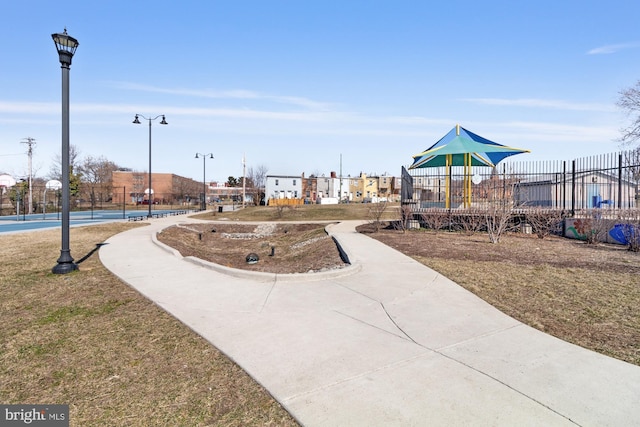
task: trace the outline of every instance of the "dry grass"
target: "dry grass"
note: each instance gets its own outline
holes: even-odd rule
[[[193,426],[297,425],[293,419],[265,391],[211,345],[106,271],[95,253],[82,262],[79,272],[57,277],[49,272],[59,254],[59,230],[0,236],[0,291],[3,296],[0,306],[0,400],[4,403],[70,403],[71,426],[107,425],[116,426],[176,425]],[[550,238],[542,240],[522,235],[505,235],[499,244],[490,244],[486,235],[383,230],[370,235],[430,266],[517,319],[566,340],[640,366],[640,255],[612,245],[589,245],[573,240]],[[71,253],[78,260],[111,235],[139,225],[117,223],[71,229]],[[303,210],[291,210],[284,219],[328,220],[338,218],[339,212],[321,206],[320,213],[302,214]],[[259,220],[272,219],[274,209],[247,209],[243,215]],[[346,218],[368,219],[367,206],[356,205]],[[280,245],[295,246],[296,233],[291,232]],[[208,219],[221,219],[222,214],[209,213],[201,214]],[[310,244],[304,252],[313,253]]]
[[[153,425],[196,426],[297,425],[284,409],[243,371],[203,339],[113,276],[100,263],[96,252],[80,263],[80,271],[65,275],[53,275],[50,271],[59,255],[60,231],[55,230],[0,236],[0,291],[3,296],[0,306],[0,381],[0,400],[4,403],[66,403],[70,405],[70,425],[148,426]],[[71,229],[71,252],[77,261],[110,236],[137,225],[114,223]]]
[[[215,211],[208,211],[192,217],[204,220],[222,220],[227,219],[245,221],[310,221],[353,220],[374,220],[374,217],[380,213],[376,204],[351,203],[351,204],[319,205],[320,204],[299,205],[287,207],[261,206],[253,206],[231,212],[219,213]],[[399,215],[399,203],[388,203],[380,217],[387,220],[396,219]]]
[[[466,235],[462,233],[415,231],[403,233],[391,230],[367,234],[412,257],[471,291],[502,311],[524,323],[567,341],[640,366],[640,286],[640,254],[626,250],[623,246],[606,244],[588,245],[580,241],[556,237],[540,239],[530,235],[510,234],[503,236],[500,243],[493,245],[485,234]]]

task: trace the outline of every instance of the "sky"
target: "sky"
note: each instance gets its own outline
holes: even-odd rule
[[[46,178],[61,149],[61,69],[51,34],[66,31],[80,42],[70,70],[70,141],[83,157],[103,158],[136,171],[149,171],[149,120],[131,124],[136,113],[151,119],[164,114],[169,126],[152,121],[152,172],[172,173],[202,181],[226,181],[229,176],[242,177],[244,157],[247,169],[264,167],[270,175],[328,174],[332,171],[352,176],[361,173],[399,175],[402,166],[411,164],[412,156],[431,146],[457,124],[492,141],[532,151],[510,158],[516,161],[565,160],[620,151],[620,130],[631,121],[616,105],[620,92],[640,80],[640,36],[637,23],[640,1],[541,0],[533,2],[503,1],[301,0],[105,1],[70,0],[62,2],[23,0],[3,3],[0,21],[5,37],[0,84],[0,171],[18,179],[29,176],[26,138],[35,138],[32,175]],[[213,154],[214,159],[195,159],[195,153]]]

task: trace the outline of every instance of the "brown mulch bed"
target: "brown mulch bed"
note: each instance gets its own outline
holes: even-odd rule
[[[182,256],[192,256],[229,267],[247,270],[283,274],[317,272],[346,267],[342,259],[335,243],[324,231],[326,224],[261,224],[257,225],[209,223],[198,223],[186,225],[169,227],[158,234],[158,240],[179,251]],[[246,260],[248,254],[257,254],[259,259],[256,264],[249,264]]]

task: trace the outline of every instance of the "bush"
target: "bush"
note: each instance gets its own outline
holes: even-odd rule
[[[619,218],[621,227],[620,228],[625,239],[628,245],[628,250],[635,252],[640,252],[640,210],[636,209],[637,210],[629,210],[621,212]]]
[[[554,210],[536,209],[527,212],[526,216],[526,220],[531,226],[534,233],[541,239],[557,232],[558,232],[564,218],[564,211]]]

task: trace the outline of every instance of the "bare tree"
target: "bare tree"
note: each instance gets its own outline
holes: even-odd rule
[[[202,188],[202,184],[192,180],[188,179],[181,178],[174,181],[173,186],[173,190],[174,192],[173,197],[178,200],[182,200],[184,204],[192,200],[196,200],[198,194],[200,194]]]
[[[49,179],[61,180],[62,176],[62,162],[61,153],[54,155],[53,161],[48,174]],[[71,144],[69,147],[69,165],[71,171],[76,171],[79,169],[80,155],[80,151],[77,146]]]
[[[102,156],[95,158],[91,156],[87,156],[80,164],[78,168],[82,178],[83,184],[86,194],[91,202],[91,206],[94,207],[97,201],[104,201],[111,196],[112,188],[112,172],[119,169],[118,165]]]
[[[380,230],[382,223],[382,218],[386,210],[387,206],[387,200],[377,203],[372,203],[369,209],[368,215],[370,219],[370,222],[374,227],[376,233]]]
[[[640,140],[640,80],[638,80],[634,86],[623,90],[619,92],[620,96],[616,104],[628,115],[631,120],[631,124],[625,128],[621,130],[622,135],[620,139],[623,145],[632,145],[636,143]]]
[[[248,186],[247,187],[247,193],[252,196],[255,205],[259,205],[261,200],[263,197],[265,189],[266,176],[268,172],[267,165],[261,164],[254,167],[250,167],[248,168],[246,177]]]

